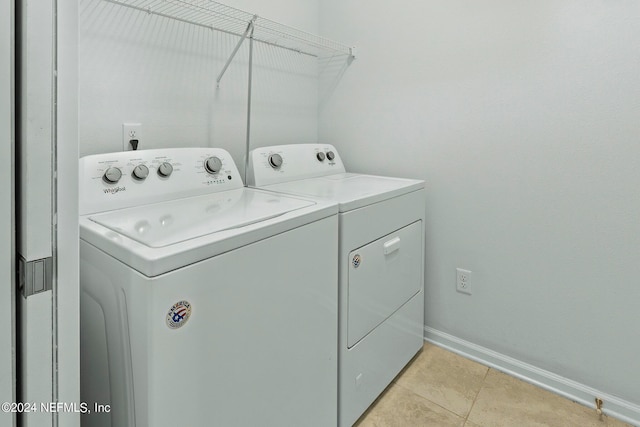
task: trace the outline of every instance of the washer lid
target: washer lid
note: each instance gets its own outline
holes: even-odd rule
[[[277,217],[289,212],[314,205],[314,202],[275,194],[247,189],[239,189],[203,196],[199,196],[102,213],[88,216],[89,220],[151,248],[160,248],[218,232],[236,229]]]
[[[339,212],[345,212],[424,188],[424,181],[407,179],[348,173],[338,174],[281,183],[262,187],[269,190],[292,194],[315,197],[333,201],[339,203]]]

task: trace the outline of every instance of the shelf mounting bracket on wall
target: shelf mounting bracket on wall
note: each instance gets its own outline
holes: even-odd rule
[[[219,85],[222,78],[230,64],[237,53],[242,44],[250,33],[253,38],[253,33],[255,26],[255,22],[259,15],[253,15],[253,18],[249,21],[246,29],[242,35],[224,66],[218,76],[216,80],[217,87],[219,88]]]

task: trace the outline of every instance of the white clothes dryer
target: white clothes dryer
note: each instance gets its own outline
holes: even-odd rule
[[[140,427],[207,426],[230,426],[335,425],[337,416],[337,238],[337,204],[244,187],[232,158],[225,150],[209,148],[132,151],[88,156],[80,159],[81,393],[91,413],[82,414],[82,426]]]
[[[337,202],[339,206],[339,400],[338,409],[340,426],[351,426],[422,347],[424,325],[424,238],[425,196],[424,181],[347,173],[335,147],[327,144],[296,144],[257,148],[249,154],[248,185],[286,194]]]

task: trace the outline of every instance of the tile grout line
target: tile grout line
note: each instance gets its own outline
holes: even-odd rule
[[[442,409],[458,418],[459,418],[463,419],[466,423],[466,419],[450,409],[425,397],[411,389],[404,386],[398,383],[395,383],[395,385],[403,389],[424,400]]]
[[[467,425],[466,424],[475,404],[480,393],[485,384],[488,374],[491,369],[490,367],[487,367],[487,371],[486,371],[481,384],[474,398],[471,406],[465,418],[464,419],[464,425]]]

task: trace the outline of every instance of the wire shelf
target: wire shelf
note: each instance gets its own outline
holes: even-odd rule
[[[352,48],[342,44],[253,14],[212,0],[104,0],[112,3],[152,14],[243,37],[246,35],[247,27],[253,20],[253,37],[254,41],[260,42],[317,57],[322,57],[338,55],[346,55],[353,56]]]

